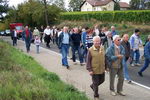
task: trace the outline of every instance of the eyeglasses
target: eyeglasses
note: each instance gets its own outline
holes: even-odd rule
[[[121,39],[116,40],[119,41],[121,41]]]

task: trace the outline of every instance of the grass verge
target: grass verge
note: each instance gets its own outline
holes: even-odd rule
[[[49,72],[40,65],[31,57],[26,55],[20,51],[14,48],[6,43],[2,41],[0,41],[0,100],[88,100],[84,93],[79,92],[78,90],[71,85],[68,85],[61,81],[58,76],[54,73]]]

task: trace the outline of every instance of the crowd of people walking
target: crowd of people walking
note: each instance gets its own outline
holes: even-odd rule
[[[123,93],[123,88],[124,78],[129,82],[127,83],[131,83],[132,81],[128,72],[128,68],[129,64],[132,66],[141,66],[140,61],[140,46],[142,46],[142,41],[140,37],[140,30],[136,28],[130,38],[127,33],[121,36],[117,30],[116,31],[115,26],[111,26],[110,30],[109,31],[108,27],[103,27],[100,29],[98,25],[95,25],[94,28],[84,27],[86,28],[81,28],[75,27],[71,29],[65,26],[62,28],[52,27],[48,26],[44,29],[42,25],[38,30],[35,26],[35,28],[32,33],[28,27],[27,25],[22,33],[22,37],[25,42],[27,52],[31,51],[30,50],[30,45],[32,41],[33,40],[36,46],[36,53],[40,53],[39,49],[40,45],[40,43],[45,43],[45,44],[47,48],[51,48],[50,43],[51,42],[59,48],[62,55],[62,66],[67,67],[65,68],[70,69],[71,66],[69,65],[67,57],[68,57],[69,50],[71,49],[72,55],[71,59],[75,65],[77,64],[76,59],[77,61],[77,55],[80,62],[81,67],[82,66],[86,64],[86,67],[90,74],[92,78],[92,83],[90,86],[94,92],[94,97],[98,98],[99,97],[98,90],[98,86],[104,82],[105,80],[105,71],[109,71],[110,75],[110,94],[114,96],[118,94],[125,97],[125,93]],[[145,62],[143,67],[141,69],[137,74],[142,77],[143,77],[143,73],[146,69],[148,66],[150,62],[150,36],[149,34],[147,43],[145,44],[144,51]],[[12,33],[13,45],[17,45],[17,34],[15,28]],[[117,91],[115,90],[114,85],[116,75],[118,78]]]

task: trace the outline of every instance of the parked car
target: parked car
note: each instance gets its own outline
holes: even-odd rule
[[[11,33],[9,29],[6,29],[5,31],[5,35],[8,36],[10,36]]]
[[[3,32],[2,30],[0,33],[1,36],[4,36],[5,34],[4,30]]]

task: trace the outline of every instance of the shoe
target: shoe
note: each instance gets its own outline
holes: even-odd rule
[[[128,80],[128,84],[131,84],[133,82],[130,80]]]
[[[132,62],[131,66],[134,67],[135,66]]]
[[[97,95],[94,95],[94,98],[98,100],[99,99],[99,95],[98,94]],[[98,98],[98,99],[97,98]]]
[[[137,63],[134,65],[139,66],[142,64]]]
[[[142,72],[138,72],[138,75],[142,77],[143,77],[143,76]]]
[[[69,69],[71,67],[68,65],[66,65],[66,68]]]
[[[122,96],[126,96],[126,94],[122,92],[117,92],[118,94]]]
[[[82,66],[86,65],[84,63],[80,63],[81,67]]]
[[[116,96],[117,95],[116,92],[112,91],[110,91],[110,93],[112,96]]]

